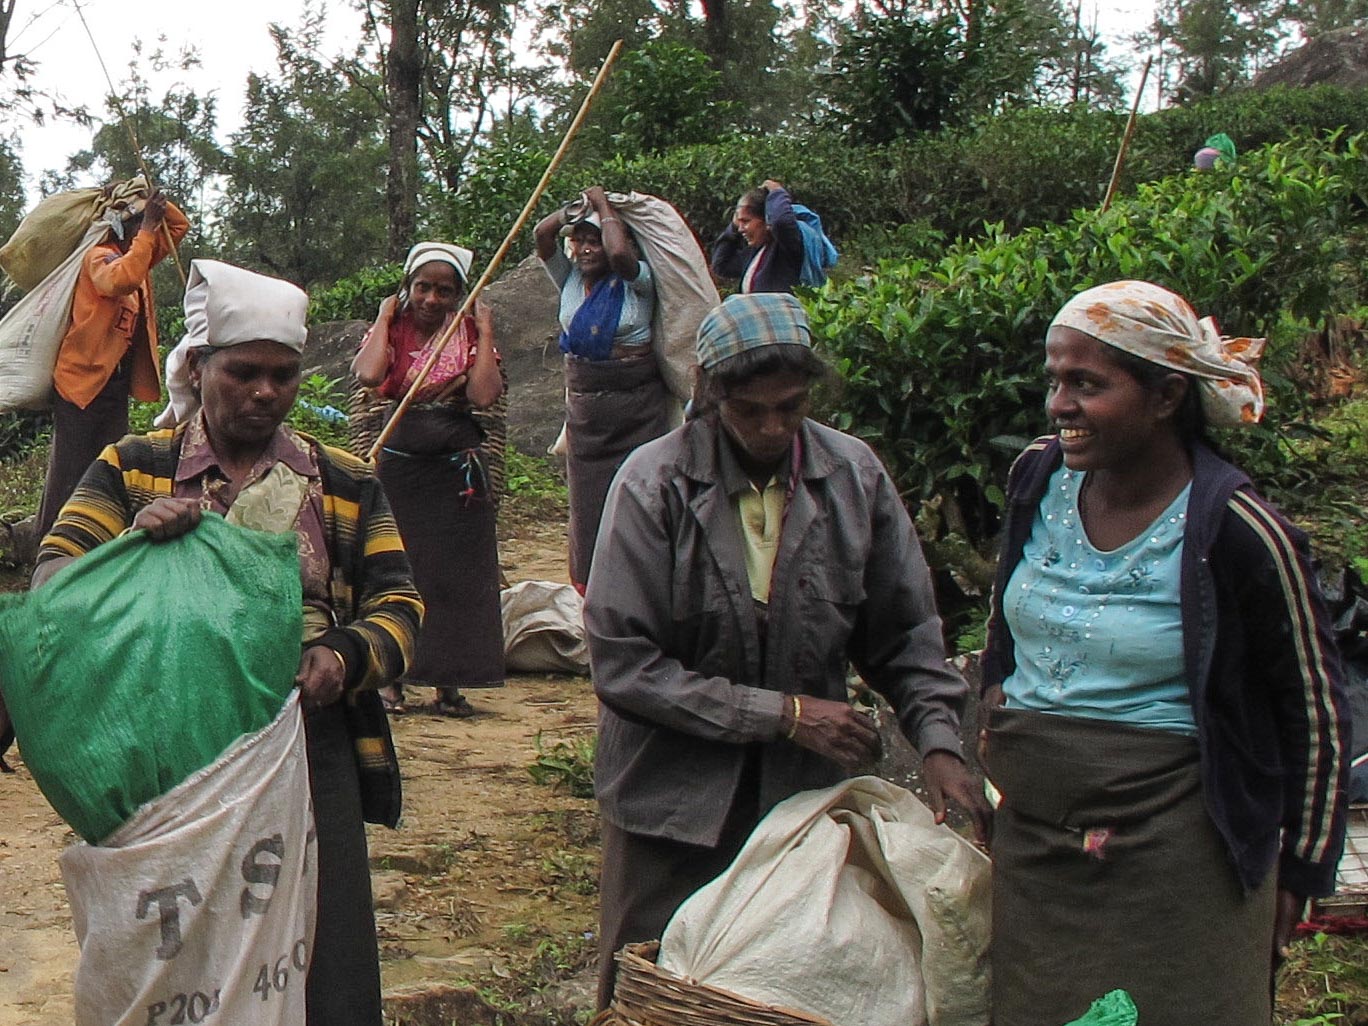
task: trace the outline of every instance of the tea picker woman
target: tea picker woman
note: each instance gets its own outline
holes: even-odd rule
[[[633,448],[664,434],[673,426],[674,412],[653,351],[651,326],[656,302],[654,278],[649,264],[641,259],[631,234],[601,187],[586,189],[582,210],[569,205],[539,221],[534,231],[537,254],[559,291],[560,349],[565,354],[567,474],[569,497],[569,558],[571,582],[582,592],[587,581],[605,498],[614,475]],[[574,260],[567,256],[560,239],[568,234]]]
[[[381,694],[391,712],[402,712],[403,684],[437,688],[436,713],[465,718],[476,712],[460,689],[503,686],[505,676],[495,507],[481,447],[486,435],[472,413],[496,403],[504,388],[489,307],[477,301],[473,317],[466,316],[383,449],[376,468],[413,564],[415,581],[427,609],[414,661],[404,678]],[[438,339],[453,320],[465,296],[473,253],[461,247],[426,241],[409,250],[400,292],[385,300],[351,367],[358,381],[392,400],[403,399]]]
[[[1028,446],[1011,471],[1003,548],[993,598],[985,663],[984,765],[1002,796],[993,833],[993,985],[995,1026],[1065,1023],[1085,1014],[1092,1000],[1118,987],[1131,993],[1144,1026],[1250,1026],[1271,1021],[1271,977],[1309,898],[1331,894],[1345,830],[1347,719],[1341,668],[1303,535],[1257,494],[1248,477],[1210,447],[1204,427],[1253,425],[1263,413],[1262,386],[1253,364],[1263,340],[1223,337],[1179,295],[1146,281],[1118,281],[1081,292],[1059,310],[1045,338],[1046,412],[1058,433]]]

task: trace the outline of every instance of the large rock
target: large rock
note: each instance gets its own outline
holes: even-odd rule
[[[1265,89],[1277,85],[1300,87],[1331,85],[1349,88],[1368,86],[1368,27],[1350,27],[1325,33],[1310,40],[1304,45],[1262,71],[1251,81],[1251,89]]]
[[[520,451],[540,455],[553,442],[563,422],[564,388],[561,358],[556,346],[559,329],[557,317],[558,293],[533,255],[489,285],[482,294],[494,314],[496,339],[509,381],[509,439]],[[361,321],[319,323],[310,328],[306,357],[305,375],[317,372],[342,381],[344,391],[351,387],[349,364],[369,324]]]

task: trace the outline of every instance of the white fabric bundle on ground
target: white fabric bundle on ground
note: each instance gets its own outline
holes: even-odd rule
[[[778,805],[759,825],[728,870],[685,901],[666,929],[657,963],[662,969],[766,1003],[799,1008],[845,1026],[985,1026],[989,1021],[989,859],[948,827],[935,825],[933,814],[906,790],[874,777],[859,777],[830,788],[801,793]]]
[[[206,1021],[257,1026],[298,1026],[305,1021],[305,978],[313,943],[317,879],[317,863],[303,724],[296,693],[269,727],[240,741],[215,762],[143,808],[101,845],[76,844],[61,856],[60,863],[81,951],[75,986],[76,1026],[165,1026]]]
[[[506,667],[509,671],[588,674],[589,666],[583,622],[583,600],[571,585],[547,581],[522,581],[500,592]]]

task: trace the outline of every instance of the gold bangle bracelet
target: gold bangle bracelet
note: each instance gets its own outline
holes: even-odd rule
[[[793,715],[793,720],[790,728],[785,736],[787,740],[793,740],[796,734],[802,712],[802,704],[800,695],[795,694],[790,696],[792,701]]]

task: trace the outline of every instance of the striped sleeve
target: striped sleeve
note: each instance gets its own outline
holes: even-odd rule
[[[334,527],[339,561],[348,577],[348,604],[337,603],[339,613],[350,606],[356,618],[326,633],[321,640],[360,662],[357,668],[349,661],[348,688],[378,688],[401,676],[412,661],[424,608],[412,579],[412,570],[388,502],[368,466],[348,453],[327,446],[325,453],[332,470],[325,496],[325,515]]]
[[[42,541],[37,558],[39,564],[56,557],[78,557],[113,539],[130,525],[134,512],[130,504],[120,452],[110,444],[87,470],[71,497],[61,509],[49,533]]]
[[[1329,620],[1315,580],[1304,536],[1251,493],[1241,491],[1232,496],[1227,507],[1247,531],[1276,591],[1277,608],[1265,612],[1282,620],[1278,630],[1260,630],[1257,623],[1250,624],[1251,637],[1270,642],[1256,664],[1271,683],[1282,732],[1286,781],[1283,848],[1279,885],[1298,893],[1313,896],[1329,893],[1344,840],[1348,737],[1348,715],[1341,667]]]

